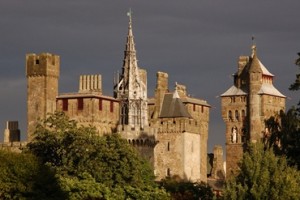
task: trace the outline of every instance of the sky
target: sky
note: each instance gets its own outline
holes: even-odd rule
[[[47,52],[59,55],[61,60],[61,69],[59,83],[59,93],[72,92],[78,92],[79,76],[86,74],[102,74],[104,94],[112,96],[113,80],[114,73],[121,71],[128,28],[128,18],[126,13],[132,9],[133,31],[137,53],[138,65],[148,71],[148,97],[153,96],[156,80],[156,71],[168,72],[170,91],[174,88],[175,82],[186,85],[188,94],[194,97],[206,100],[211,106],[210,114],[208,152],[212,152],[214,145],[225,145],[225,125],[221,117],[220,97],[233,83],[232,76],[237,70],[237,60],[240,55],[251,55],[251,44],[256,43],[258,57],[271,73],[275,75],[274,85],[282,93],[287,96],[287,108],[297,104],[299,97],[299,92],[293,92],[288,90],[289,85],[295,80],[295,76],[299,71],[295,64],[295,60],[300,49],[300,0],[251,0],[151,0],[53,0],[49,1],[41,0],[0,0],[0,138],[2,141],[6,121],[18,120],[23,138],[26,133],[26,93],[25,58],[26,54]]]

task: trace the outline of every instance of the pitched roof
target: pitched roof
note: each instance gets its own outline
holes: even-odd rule
[[[258,58],[258,61],[263,73],[263,75],[274,76],[273,74],[268,71],[266,67],[262,64],[260,60]]]
[[[243,95],[247,95],[247,92],[243,91],[242,89],[238,88],[237,87],[233,85],[233,86],[229,88],[226,92],[221,95],[222,96],[228,96]]]
[[[261,70],[263,75],[271,76],[275,76],[273,74],[268,71],[266,67],[262,64],[260,60],[258,59],[256,50],[256,46],[254,46],[256,45],[252,46],[252,53],[251,57],[252,59],[251,63],[250,68],[249,70],[251,71],[255,70],[253,71],[259,70],[259,71]]]
[[[260,90],[259,90],[258,94],[267,94],[280,97],[286,97],[281,93],[271,84],[263,83]]]
[[[181,100],[177,92],[176,90],[173,94],[171,93],[166,93],[164,96],[164,98],[159,118],[172,118],[181,117],[192,118],[190,114],[188,112],[185,106]]]

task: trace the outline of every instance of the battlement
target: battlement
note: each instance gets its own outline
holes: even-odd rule
[[[199,133],[199,126],[198,126],[196,121],[191,119],[184,119],[172,118],[169,118],[165,119],[161,119],[160,121],[160,125],[158,129],[158,133],[182,133],[186,132],[193,133]]]
[[[50,76],[58,78],[59,76],[60,61],[60,57],[57,55],[52,54],[48,53],[42,53],[38,55],[31,53],[33,54],[27,54],[26,57],[26,75],[27,77],[34,76]]]
[[[79,93],[85,93],[96,92],[102,94],[102,78],[100,74],[96,75],[82,75],[80,76],[79,85]]]

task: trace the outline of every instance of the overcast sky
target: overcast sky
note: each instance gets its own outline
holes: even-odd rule
[[[148,70],[148,96],[153,96],[157,71],[163,71],[169,73],[169,87],[173,90],[175,82],[186,85],[189,95],[206,100],[212,106],[211,111],[209,129],[209,153],[215,144],[225,145],[225,125],[221,117],[219,95],[226,91],[233,83],[231,75],[237,71],[237,60],[240,55],[250,55],[252,42],[251,38],[254,34],[259,59],[275,77],[275,87],[288,97],[287,104],[288,108],[296,104],[299,99],[299,93],[288,91],[288,87],[294,80],[298,69],[294,63],[300,48],[300,0],[294,0],[246,0],[151,0],[38,0],[0,0],[0,113],[0,139],[2,140],[6,120],[19,120],[22,134],[26,134],[26,94],[25,57],[26,53],[37,53],[46,52],[61,55],[60,93],[78,91],[78,82],[80,74],[102,74],[104,94],[112,96],[113,78],[114,71],[121,71],[125,46],[128,24],[127,12],[131,7],[133,14],[133,31],[135,39],[139,67]]]

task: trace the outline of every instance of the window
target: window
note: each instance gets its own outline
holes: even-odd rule
[[[78,98],[77,101],[77,109],[79,110],[83,110],[83,106],[84,102],[83,103],[83,98]]]
[[[36,59],[35,61],[35,65],[36,63],[38,66],[39,62],[39,59]]]
[[[197,105],[193,104],[193,111],[196,111],[196,106]]]
[[[202,114],[204,111],[204,106],[202,104],[201,109]]]
[[[235,116],[236,120],[239,120],[239,114],[238,110],[235,110]]]
[[[169,167],[167,170],[167,176],[170,177],[171,175],[171,171]]]
[[[170,151],[170,142],[168,142],[167,146],[167,150]]]
[[[101,112],[103,108],[103,104],[102,99],[99,99],[99,109]]]
[[[63,102],[63,111],[68,111],[68,99],[64,99],[62,100]]]
[[[113,112],[114,110],[114,108],[113,101],[110,101],[110,112]]]
[[[245,110],[242,110],[242,119],[244,120],[246,115]]]
[[[229,120],[232,121],[232,111],[229,110],[228,115]]]

